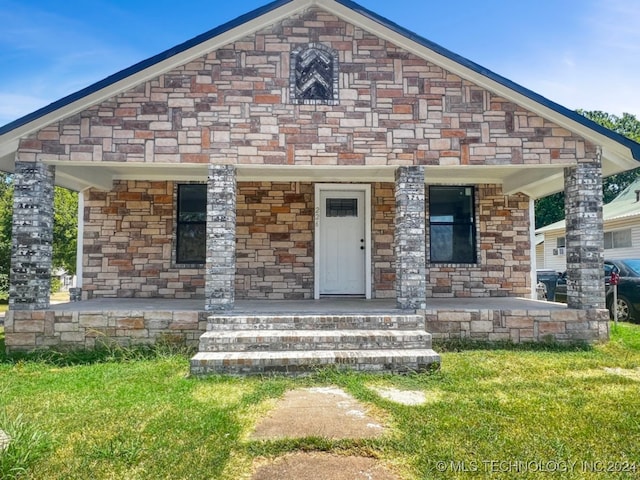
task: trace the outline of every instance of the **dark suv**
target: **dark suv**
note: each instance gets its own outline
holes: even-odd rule
[[[620,260],[605,260],[604,265],[604,274],[606,298],[606,305],[610,312],[612,319],[614,314],[613,297],[613,288],[610,284],[611,271],[617,271],[620,277],[619,280],[617,302],[618,316],[618,320],[623,321],[640,320],[640,259],[622,259]],[[555,301],[566,303],[567,299],[566,276],[566,272],[559,276],[555,292]]]

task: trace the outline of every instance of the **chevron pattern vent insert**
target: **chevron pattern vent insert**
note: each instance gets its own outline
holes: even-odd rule
[[[294,50],[291,55],[291,101],[295,104],[319,104],[334,105],[338,103],[338,69],[337,52],[321,44],[313,44]]]

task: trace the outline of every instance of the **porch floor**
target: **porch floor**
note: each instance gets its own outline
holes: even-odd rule
[[[386,313],[407,313],[396,308],[396,299],[376,299],[368,300],[357,298],[325,298],[318,300],[236,300],[235,308],[225,315],[270,314],[350,314]],[[102,298],[90,300],[52,304],[49,310],[65,312],[125,311],[204,311],[204,300],[127,298]],[[427,311],[469,310],[563,310],[567,308],[565,304],[512,297],[497,297],[493,298],[427,298]]]

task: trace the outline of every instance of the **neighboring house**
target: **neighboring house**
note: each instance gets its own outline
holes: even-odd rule
[[[544,235],[536,234],[534,242],[535,246],[535,250],[536,266],[537,269],[545,269],[544,246]]]
[[[0,168],[15,172],[14,241],[10,302],[12,310],[48,310],[53,184],[80,191],[78,283],[83,299],[122,298],[197,299],[209,313],[233,310],[236,300],[309,300],[332,295],[348,295],[371,299],[394,299],[399,309],[424,311],[433,297],[530,297],[534,294],[533,200],[563,189],[573,205],[569,210],[572,242],[565,249],[574,252],[568,306],[577,310],[604,308],[603,283],[592,280],[601,273],[601,177],[638,167],[639,145],[347,0],[278,0],[125,70],[0,128]],[[479,333],[493,332],[493,323],[485,320],[476,322]],[[444,321],[434,326],[444,333],[454,323]],[[20,314],[20,320],[39,318],[37,312]],[[12,345],[23,346],[10,331]],[[532,339],[534,327],[522,327]]]
[[[623,190],[614,200],[603,206],[604,256],[609,259],[640,258],[640,178]],[[557,270],[562,273],[566,268],[566,221],[562,220],[536,230],[537,236],[544,235],[544,268]]]

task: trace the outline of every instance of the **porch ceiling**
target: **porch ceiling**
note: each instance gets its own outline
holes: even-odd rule
[[[511,165],[505,166],[465,165],[463,166],[426,166],[425,178],[427,184],[502,184],[506,194],[522,192],[533,198],[538,198],[563,189],[563,170],[566,165],[543,166],[535,165]],[[52,162],[56,167],[56,184],[78,191],[91,187],[110,191],[114,180],[183,181],[203,181],[207,179],[208,164],[141,164],[137,165],[104,162],[98,163],[71,164],[64,162]],[[237,181],[298,181],[321,182],[394,182],[396,166],[347,166],[325,165],[286,166],[276,165],[237,165]]]

